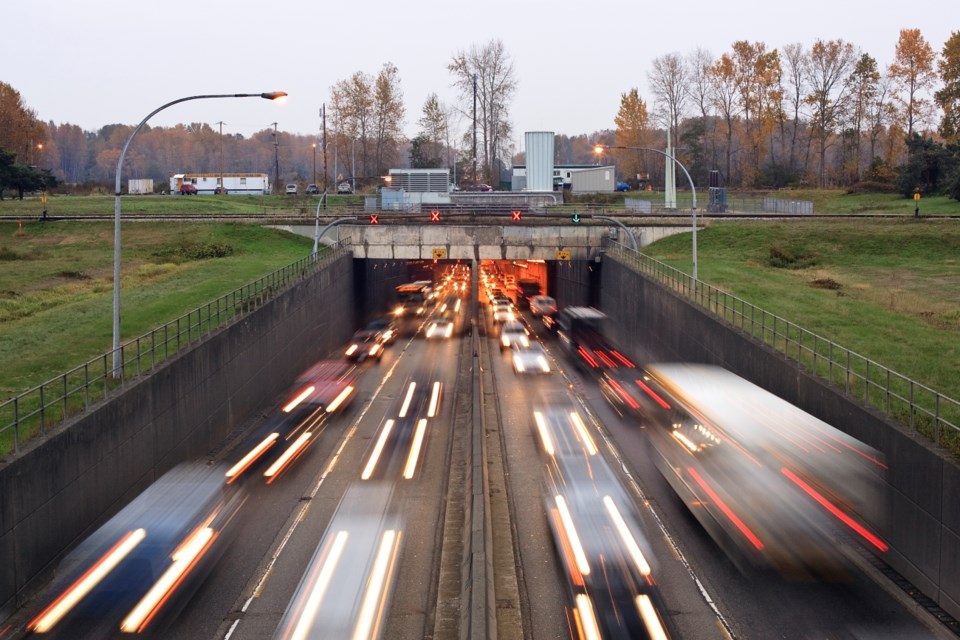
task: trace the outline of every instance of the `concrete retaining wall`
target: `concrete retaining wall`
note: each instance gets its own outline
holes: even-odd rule
[[[159,370],[70,423],[0,470],[0,621],[7,616],[38,588],[63,554],[175,464],[192,459],[202,459],[224,442],[229,432],[274,398],[301,372],[348,339],[353,329],[353,261],[346,255],[271,302],[162,366]]]
[[[662,286],[644,278],[611,256],[604,257],[600,308],[611,317],[612,338],[639,361],[651,360],[697,362],[722,366],[884,453],[889,466],[889,493],[887,539],[892,549],[883,559],[954,617],[960,617],[960,499],[960,466],[887,419],[818,379],[800,371],[792,361],[714,318]]]

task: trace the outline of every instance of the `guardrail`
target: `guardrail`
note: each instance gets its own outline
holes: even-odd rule
[[[84,412],[93,404],[103,400],[165,360],[195,343],[208,334],[244,316],[263,305],[281,291],[334,261],[349,251],[342,247],[334,246],[316,258],[310,255],[218,298],[145,334],[121,344],[119,348],[121,365],[119,377],[113,377],[112,350],[16,396],[0,404],[0,456],[19,451],[25,440],[45,433],[71,416]]]
[[[694,279],[688,274],[620,244],[611,244],[607,253],[617,257],[641,273],[658,281],[720,319],[775,349],[813,374],[828,381],[870,406],[883,412],[936,444],[960,456],[960,402],[791,322],[757,307],[731,294]]]

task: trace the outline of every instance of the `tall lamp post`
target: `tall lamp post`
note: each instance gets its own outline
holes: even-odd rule
[[[317,144],[313,142],[312,146],[313,150],[313,183],[316,187],[317,182],[316,175],[316,154]]]
[[[214,98],[236,98],[255,97],[282,102],[288,95],[284,92],[271,92],[267,93],[235,94],[215,94],[191,96],[182,98],[166,103],[148,114],[131,133],[122,149],[117,165],[115,180],[115,221],[114,244],[114,264],[113,275],[114,281],[113,306],[112,378],[120,378],[122,366],[120,350],[120,265],[121,243],[120,227],[121,211],[121,175],[123,162],[128,149],[135,136],[152,116],[162,110],[179,103],[192,100]]]
[[[661,150],[647,147],[631,146],[619,146],[595,145],[594,150],[595,154],[600,155],[606,150],[611,149],[633,150],[648,151],[658,153],[672,160],[675,164],[681,168],[688,180],[692,194],[692,254],[694,290],[698,279],[697,247],[696,200],[696,190],[692,179],[685,166],[675,157]]]

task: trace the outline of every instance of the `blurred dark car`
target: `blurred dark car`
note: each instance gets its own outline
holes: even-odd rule
[[[461,187],[462,191],[471,192],[490,192],[494,189],[489,185],[482,183],[478,183],[476,184],[466,184]]]
[[[50,591],[58,596],[27,625],[27,630],[43,637],[60,639],[121,637],[125,634],[136,634],[140,637],[164,637],[164,628],[188,602],[212,569],[230,541],[236,514],[244,501],[240,487],[224,483],[224,466],[199,463],[182,463],[165,474],[68,554],[58,566]]]
[[[360,362],[372,357],[378,363],[383,354],[384,341],[380,332],[367,329],[356,331],[345,351],[345,357],[349,360]]]
[[[322,192],[316,184],[311,183],[305,188],[305,193],[309,195],[316,195]]]
[[[381,334],[381,341],[386,345],[393,344],[399,338],[399,326],[391,319],[387,318],[383,318],[372,321],[365,327],[369,330],[375,331]]]

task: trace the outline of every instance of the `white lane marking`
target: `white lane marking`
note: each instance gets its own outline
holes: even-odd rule
[[[242,607],[240,612],[245,614],[255,598],[259,597],[279,557],[296,529],[304,518],[312,500],[317,494],[325,479],[333,469],[342,452],[357,430],[359,424],[363,419],[393,373],[412,342],[412,337],[383,378],[350,428],[343,436],[340,444],[321,474],[309,495],[310,501],[303,502],[292,524],[288,529],[264,570],[251,594]],[[228,640],[238,625],[241,618],[237,618],[223,638]]]

